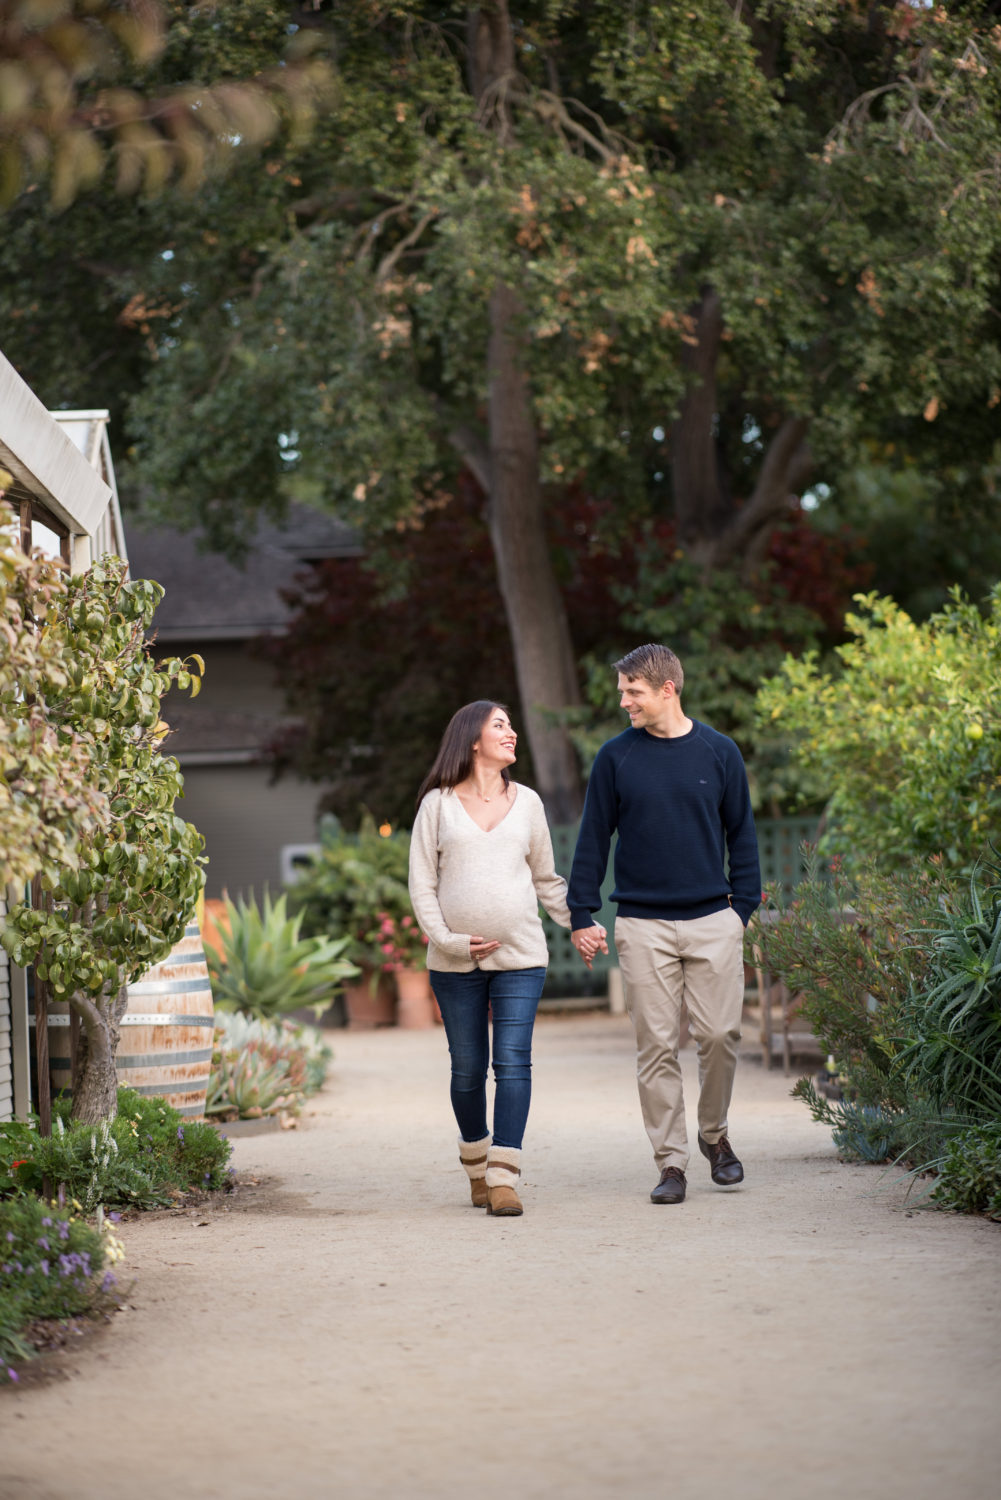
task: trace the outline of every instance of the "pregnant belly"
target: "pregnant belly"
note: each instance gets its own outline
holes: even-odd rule
[[[516,930],[539,923],[537,907],[533,895],[526,901],[524,893],[500,889],[485,898],[480,892],[474,897],[472,893],[461,891],[439,892],[439,901],[444,918],[451,932],[482,936],[488,939],[502,940]]]

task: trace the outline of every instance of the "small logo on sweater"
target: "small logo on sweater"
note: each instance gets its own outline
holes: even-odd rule
[[[708,784],[706,779],[704,778],[699,778],[699,782],[704,785]]]

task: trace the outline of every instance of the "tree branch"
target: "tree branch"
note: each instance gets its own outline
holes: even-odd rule
[[[806,418],[786,417],[769,444],[755,488],[749,500],[736,514],[714,550],[712,561],[718,564],[741,556],[746,569],[753,570],[762,560],[771,526],[786,509],[795,487],[805,481],[811,466],[811,458],[806,439],[809,424]]]
[[[448,441],[469,469],[486,496],[490,496],[490,457],[488,445],[472,428],[460,422],[455,424],[448,433]]]

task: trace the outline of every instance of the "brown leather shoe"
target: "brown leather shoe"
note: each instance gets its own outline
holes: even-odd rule
[[[676,1204],[684,1201],[686,1194],[686,1179],[685,1174],[680,1168],[669,1166],[662,1170],[659,1184],[650,1194],[651,1201],[656,1204]]]
[[[471,1201],[472,1205],[479,1208],[483,1208],[487,1205],[488,1197],[488,1191],[484,1177],[470,1179],[471,1197]]]
[[[732,1186],[740,1183],[744,1176],[742,1165],[732,1149],[726,1136],[722,1136],[717,1142],[711,1144],[704,1140],[700,1133],[698,1140],[700,1151],[709,1160],[711,1177],[714,1183],[721,1186]]]
[[[514,1188],[506,1185],[487,1187],[487,1213],[498,1216],[520,1216],[523,1212],[523,1206]]]

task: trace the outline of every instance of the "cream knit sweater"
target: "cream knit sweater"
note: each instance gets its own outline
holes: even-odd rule
[[[431,790],[421,801],[411,839],[409,888],[416,918],[429,940],[427,968],[447,972],[471,972],[477,967],[490,971],[547,966],[548,950],[538,910],[540,900],[551,917],[565,928],[570,926],[566,881],[555,873],[551,838],[541,800],[532,789],[512,783],[516,799],[503,820],[487,833],[476,824],[454,791]],[[477,964],[470,956],[469,942],[472,935],[498,940],[501,946]]]

